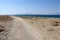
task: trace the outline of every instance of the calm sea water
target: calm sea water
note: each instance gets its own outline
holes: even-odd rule
[[[29,17],[27,16],[34,17],[44,17],[55,18],[60,18],[60,15],[14,15],[17,16],[25,16]]]

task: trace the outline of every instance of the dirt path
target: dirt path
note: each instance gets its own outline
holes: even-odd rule
[[[2,32],[0,32],[0,40],[60,40],[60,31],[59,31],[60,30],[60,26],[45,26],[45,27],[39,26],[38,28],[28,23],[27,21],[25,21],[25,20],[19,17],[11,16],[13,18],[13,20],[7,22],[3,22],[3,21],[2,22],[0,21],[0,28],[4,28],[3,30],[5,31]],[[7,28],[6,30],[4,30],[5,28]],[[50,23],[47,21],[47,23]],[[4,34],[2,35],[2,33]],[[46,22],[45,22],[44,25]],[[6,34],[7,31],[7,34]],[[2,27],[2,26],[4,26]],[[6,30],[8,30],[6,31]],[[53,20],[54,21],[54,20]],[[41,21],[40,21],[41,22]],[[42,25],[43,25],[43,24]],[[40,28],[39,28],[40,27]],[[4,33],[3,33],[4,32]]]
[[[17,19],[18,20],[14,20],[17,22],[15,23],[21,26],[20,27],[20,28],[15,27],[14,29],[14,26],[12,30],[15,30],[10,33],[13,33],[14,32],[15,34],[15,35],[14,34],[11,34],[14,35],[15,36],[16,35],[17,36],[15,37],[19,37],[18,40],[42,40],[42,37],[40,33],[31,25],[25,21],[21,18],[17,17],[13,17]],[[13,40],[17,40],[15,38],[13,39],[13,36],[11,38],[9,38]],[[20,24],[18,24],[18,23],[19,23]],[[15,25],[15,24],[14,23],[14,25]],[[17,34],[17,32],[18,32],[18,33]]]
[[[17,17],[13,17],[17,20],[15,20],[18,25],[19,23],[19,27],[21,28],[17,28],[17,27],[13,29],[16,30],[14,29],[18,30],[16,31],[17,33],[20,29],[22,31],[15,36],[17,36],[21,35],[20,36],[18,39],[19,40],[60,40],[60,33],[59,29],[60,31],[60,26],[51,26],[47,27],[49,26],[43,27],[42,26],[40,30],[39,28],[37,29],[32,25],[31,25],[26,21],[24,19]],[[49,22],[48,21],[48,23],[49,23]],[[42,25],[43,25],[43,24],[42,23]],[[18,35],[18,34],[19,34],[19,35]]]

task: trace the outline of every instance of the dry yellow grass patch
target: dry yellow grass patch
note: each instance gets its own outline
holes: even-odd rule
[[[0,21],[7,21],[12,20],[12,17],[8,16],[0,16]]]

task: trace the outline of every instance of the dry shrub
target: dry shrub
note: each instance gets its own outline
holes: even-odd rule
[[[52,23],[52,26],[59,26],[59,22],[56,21]]]
[[[0,21],[7,21],[12,20],[12,17],[8,16],[0,16]]]

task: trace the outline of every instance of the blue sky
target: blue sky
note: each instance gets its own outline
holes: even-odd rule
[[[0,0],[0,15],[7,15],[20,14],[45,14],[43,15],[50,14],[48,15],[52,14],[55,15],[56,14],[57,15],[58,14],[59,16],[60,12],[60,0]]]

